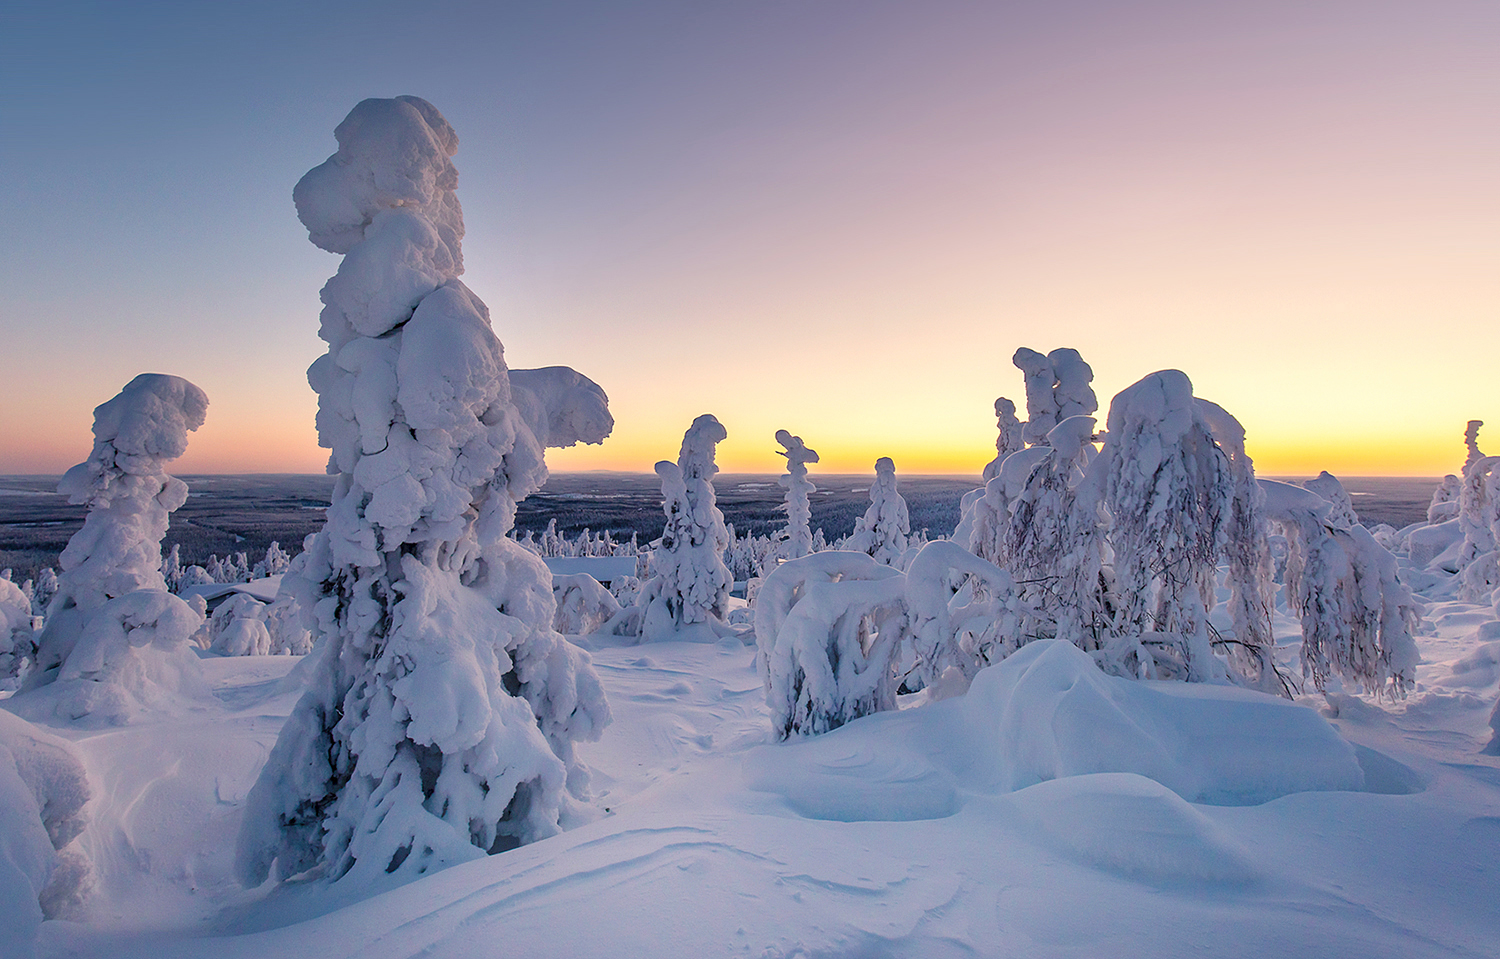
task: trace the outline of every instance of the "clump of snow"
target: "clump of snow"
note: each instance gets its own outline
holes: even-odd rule
[[[52,711],[65,720],[91,715],[106,722],[126,722],[139,709],[164,707],[179,693],[198,696],[204,689],[197,660],[188,641],[203,622],[198,613],[166,590],[160,545],[171,513],[187,499],[187,485],[165,473],[163,464],[185,452],[188,432],[202,426],[208,402],[203,391],[182,378],[160,374],[141,374],[95,412],[94,445],[89,458],[66,472],[58,487],[72,503],[89,507],[84,524],[60,555],[63,571],[37,643],[36,663],[13,704],[14,709],[36,719]]]
[[[247,800],[237,868],[246,884],[307,872],[361,884],[398,882],[554,834],[586,791],[588,774],[573,752],[576,741],[596,738],[610,715],[588,657],[554,632],[551,579],[542,560],[508,538],[517,503],[545,481],[544,446],[599,441],[610,426],[602,390],[560,367],[511,380],[485,305],[459,281],[463,224],[452,157],[458,138],[436,108],[415,97],[362,101],[335,130],[339,151],[299,181],[293,199],[315,245],[346,256],[323,290],[322,336],[330,348],[308,371],[319,398],[318,431],[338,477],[326,524],[284,580],[301,608],[315,645],[306,692],[289,719]]]
[[[1047,435],[1061,422],[1074,416],[1091,415],[1098,410],[1098,402],[1091,386],[1093,371],[1077,351],[1070,348],[1059,348],[1045,355],[1023,347],[1013,355],[1013,364],[1023,372],[1028,418],[1021,435],[1027,445],[1045,444]]]
[[[875,464],[876,477],[869,491],[871,503],[864,514],[857,519],[852,532],[841,545],[841,549],[867,553],[879,563],[890,566],[896,566],[908,547],[910,528],[907,504],[898,491],[894,461],[888,457],[880,457]]]
[[[677,463],[662,460],[654,467],[662,482],[665,528],[651,558],[653,577],[644,587],[644,607],[639,635],[646,642],[693,638],[713,641],[730,634],[726,622],[731,575],[722,558],[730,541],[722,513],[717,507],[712,478],[719,471],[715,461],[715,449],[728,433],[711,413],[698,416],[685,433]]]
[[[800,436],[794,436],[785,430],[778,430],[774,438],[783,448],[777,453],[787,459],[787,473],[777,480],[786,491],[784,508],[788,518],[783,558],[794,559],[807,555],[813,548],[813,540],[809,496],[817,489],[808,478],[807,465],[819,462],[818,452],[807,447]]]
[[[0,899],[7,921],[0,923],[0,953],[9,956],[30,955],[42,919],[76,918],[92,884],[93,868],[75,841],[89,822],[85,807],[92,795],[85,770],[71,744],[0,709]]]

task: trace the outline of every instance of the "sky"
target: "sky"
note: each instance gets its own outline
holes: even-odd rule
[[[1264,474],[1441,475],[1461,466],[1466,420],[1500,421],[1500,12],[1493,0],[1175,2],[790,0],[476,3],[4,2],[0,4],[0,284],[0,473],[58,473],[88,455],[92,410],[143,370],[187,376],[210,395],[208,420],[174,468],[181,473],[322,471],[306,368],[318,355],[318,291],[339,261],[309,244],[291,203],[292,185],[336,149],[331,131],[359,99],[413,94],[431,101],[457,130],[467,283],[488,305],[511,367],[570,365],[604,386],[618,425],[604,446],[548,451],[553,470],[642,469],[675,453],[692,418],[712,411],[729,431],[718,458],[727,471],[779,472],[774,431],[785,427],[821,453],[823,472],[865,473],[886,454],[906,473],[976,473],[994,454],[994,397],[1025,401],[1014,350],[1074,347],[1093,365],[1102,418],[1112,395],[1153,370],[1176,368],[1244,423],[1257,468]]]

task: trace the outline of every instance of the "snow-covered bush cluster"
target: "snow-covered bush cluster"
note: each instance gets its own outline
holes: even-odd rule
[[[597,736],[610,715],[587,655],[555,633],[551,579],[540,559],[508,537],[517,503],[545,481],[544,446],[601,441],[612,425],[602,390],[574,372],[555,368],[524,375],[509,372],[483,303],[461,283],[463,222],[452,161],[458,137],[433,106],[415,97],[362,101],[334,131],[340,149],[298,183],[293,199],[314,244],[344,258],[323,291],[322,335],[329,349],[308,371],[319,398],[318,429],[337,479],[328,521],[284,580],[303,611],[316,647],[307,691],[293,712],[249,797],[239,845],[239,872],[249,884],[311,871],[330,879],[399,881],[556,833],[588,781],[572,745]]]

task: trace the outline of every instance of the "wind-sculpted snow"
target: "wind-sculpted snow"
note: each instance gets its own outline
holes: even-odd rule
[[[316,650],[308,690],[287,723],[249,799],[239,843],[238,870],[247,885],[309,871],[329,879],[352,878],[356,886],[401,881],[554,834],[586,794],[588,778],[573,745],[597,737],[610,715],[587,655],[554,632],[551,579],[542,561],[508,538],[518,502],[545,481],[544,447],[602,440],[612,425],[602,389],[569,369],[551,368],[518,376],[515,391],[485,305],[460,282],[463,223],[452,162],[458,138],[435,108],[415,97],[362,101],[336,130],[339,152],[301,179],[293,197],[314,244],[346,256],[324,289],[321,335],[330,348],[308,371],[319,397],[318,432],[338,476],[326,524],[283,580],[301,610]]]
[[[187,485],[164,472],[164,463],[186,451],[187,433],[203,424],[208,400],[202,391],[182,378],[160,374],[140,374],[115,397],[95,410],[94,445],[89,458],[66,472],[58,487],[72,503],[89,506],[84,524],[61,555],[62,572],[37,644],[36,661],[11,708],[36,719],[53,711],[66,721],[89,715],[106,722],[125,723],[140,709],[168,708],[179,693],[194,697],[204,692],[197,660],[187,646],[203,618],[166,589],[160,549],[170,513],[187,499]]]
[[[74,749],[67,742],[0,709],[0,917],[0,954],[13,958],[33,954],[33,941],[42,919],[77,918],[92,884],[92,866],[74,841],[84,830],[89,819],[85,808],[91,794],[86,773]]]

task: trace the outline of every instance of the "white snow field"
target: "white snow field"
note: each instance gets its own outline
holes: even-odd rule
[[[79,845],[94,864],[97,885],[80,920],[43,922],[36,948],[41,957],[530,957],[1359,956],[1495,956],[1500,950],[1500,758],[1483,753],[1500,678],[1500,626],[1493,607],[1452,601],[1453,582],[1411,570],[1431,583],[1416,689],[1399,704],[1341,692],[1290,702],[1239,688],[1107,678],[1071,645],[1038,641],[977,676],[968,694],[858,719],[825,735],[775,744],[753,649],[736,642],[632,645],[586,637],[616,720],[597,742],[578,747],[592,771],[598,820],[386,890],[295,881],[243,891],[233,879],[234,844],[244,799],[300,690],[299,657],[201,655],[214,700],[177,714],[114,728],[47,727],[77,746],[95,795]],[[1298,629],[1282,608],[1277,618],[1280,657],[1295,660]]]

